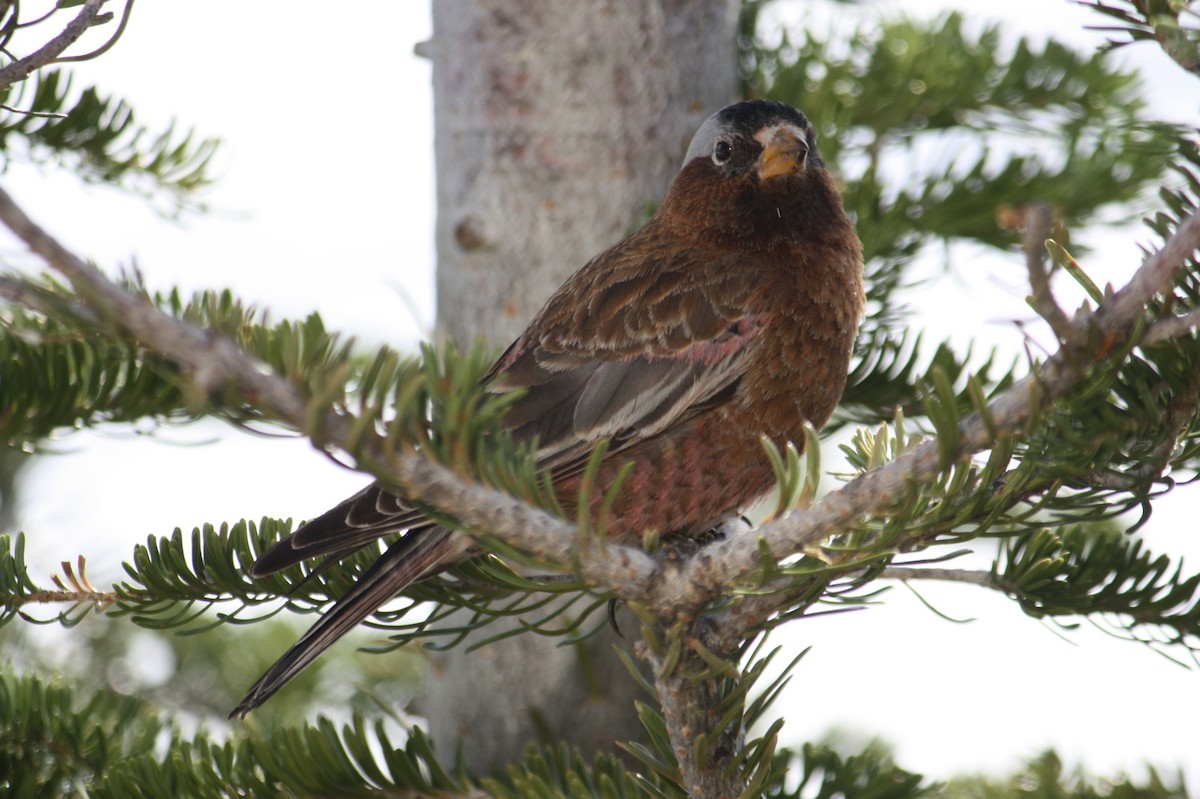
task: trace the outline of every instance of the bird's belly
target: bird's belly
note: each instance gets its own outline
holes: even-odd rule
[[[607,536],[618,543],[639,545],[647,534],[700,536],[757,500],[774,486],[774,474],[762,447],[756,425],[729,413],[704,413],[674,429],[610,456],[602,465],[589,505],[596,520],[603,498],[626,463],[634,464],[604,522]],[[566,508],[575,507],[579,480],[573,480],[557,487]]]

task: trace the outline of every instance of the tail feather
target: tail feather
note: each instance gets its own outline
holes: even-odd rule
[[[250,569],[252,577],[263,577],[303,561],[324,556],[338,559],[370,543],[381,536],[402,530],[430,526],[430,522],[404,499],[386,491],[377,483],[373,483],[319,516],[303,524],[297,531],[278,542],[259,557]]]
[[[412,531],[393,544],[362,576],[251,688],[243,700],[230,715],[231,719],[243,717],[264,702],[311,663],[326,649],[413,582],[441,571],[468,557],[475,547],[469,538],[440,526]]]

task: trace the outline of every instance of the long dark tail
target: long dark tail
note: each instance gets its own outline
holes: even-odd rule
[[[411,531],[391,546],[334,605],[256,682],[239,705],[230,714],[230,719],[241,718],[263,703],[311,663],[326,649],[413,582],[448,568],[468,556],[472,548],[471,539],[441,527],[430,527]]]

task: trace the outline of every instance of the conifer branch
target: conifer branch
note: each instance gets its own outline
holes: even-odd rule
[[[105,0],[86,0],[78,15],[58,34],[35,52],[0,69],[0,92],[15,83],[26,79],[35,71],[53,62],[94,23]]]
[[[360,467],[411,496],[453,512],[468,528],[487,532],[542,559],[559,564],[575,564],[586,581],[668,616],[705,605],[765,567],[764,552],[776,559],[809,550],[864,516],[885,513],[905,495],[910,485],[932,480],[946,465],[939,441],[930,440],[909,450],[889,464],[866,473],[816,503],[762,527],[756,534],[734,536],[701,549],[692,557],[660,564],[638,549],[608,544],[580,548],[575,526],[506,495],[464,479],[450,469],[411,451],[396,452],[377,437],[361,439],[355,453]],[[280,420],[300,430],[312,430],[310,402],[299,391],[225,339],[171,318],[143,299],[127,293],[69,251],[27,218],[8,196],[0,190],[0,220],[71,281],[78,293],[102,315],[144,344],[184,367],[193,386],[204,396],[233,383],[249,400],[269,409]],[[997,432],[1017,432],[1036,409],[1069,391],[1090,365],[1125,339],[1155,293],[1167,288],[1179,267],[1200,243],[1200,215],[1186,220],[1160,251],[1148,259],[1124,288],[1107,299],[1093,315],[1076,318],[1064,346],[1034,375],[1026,378],[990,402],[988,420],[975,413],[961,424],[953,462],[991,446]],[[320,449],[352,449],[348,416],[326,409],[311,436]],[[768,604],[744,615],[731,626],[744,628],[771,615]],[[1093,329],[1099,336],[1099,351],[1089,352],[1085,345]]]
[[[658,598],[663,607],[698,606],[768,566],[763,559],[764,548],[774,559],[809,550],[864,516],[887,513],[908,494],[910,487],[932,481],[946,465],[942,450],[949,443],[930,439],[880,468],[867,472],[812,505],[765,525],[754,534],[719,541],[684,562],[667,565]],[[987,417],[975,412],[959,425],[959,440],[953,447],[953,461],[962,460],[991,446],[998,432],[1018,432],[1034,413],[1067,392],[1084,377],[1090,364],[1099,361],[1126,340],[1154,296],[1170,287],[1172,280],[1200,245],[1200,212],[1186,218],[1162,248],[1147,259],[1123,288],[1105,300],[1093,314],[1080,314],[1073,320],[1071,334],[1057,352],[1034,374],[1021,380],[989,403]],[[1099,347],[1093,352],[1088,346],[1095,332]]]
[[[576,564],[586,580],[631,598],[654,593],[655,562],[639,549],[611,545],[581,547],[575,526],[510,496],[463,479],[452,470],[410,451],[396,451],[379,435],[357,436],[347,415],[326,409],[313,425],[309,399],[268,368],[250,357],[229,340],[171,317],[147,301],[126,292],[39,227],[0,188],[0,219],[37,254],[69,280],[76,292],[104,318],[153,351],[180,365],[198,396],[208,396],[232,384],[249,401],[272,412],[276,418],[298,430],[306,430],[319,450],[356,449],[359,466],[409,496],[452,511],[468,528],[485,531],[538,557],[557,564]]]
[[[1117,20],[1121,24],[1088,26],[1094,30],[1122,34],[1124,38],[1109,39],[1106,49],[1113,50],[1138,41],[1153,41],[1182,68],[1200,76],[1200,37],[1194,24],[1196,15],[1189,2],[1147,2],[1143,0],[1119,0],[1116,4],[1100,0],[1077,0],[1080,4]]]
[[[106,42],[88,53],[77,55],[58,57],[54,63],[72,63],[92,60],[109,51],[123,35],[130,19],[134,0],[126,0],[120,20],[115,30]]]
[[[414,734],[406,751],[392,747],[378,724],[372,737],[360,717],[340,731],[328,722],[261,741],[237,735],[225,749],[202,738],[182,741],[172,730],[168,751],[154,729],[139,736],[137,751],[120,750],[109,769],[88,760],[79,770],[99,784],[86,791],[100,797],[135,795],[145,785],[196,783],[198,775],[217,792],[283,792],[299,795],[340,795],[357,792],[389,796],[457,794],[517,797],[537,788],[547,795],[675,796],[682,773],[686,785],[716,794],[785,795],[783,770],[791,768],[789,795],[846,793],[848,784],[863,794],[917,797],[920,778],[870,764],[840,764],[836,757],[806,748],[803,759],[774,754],[774,735],[763,736],[760,750],[744,741],[760,700],[746,701],[755,666],[743,669],[748,635],[807,612],[818,599],[837,601],[874,579],[942,579],[1004,591],[1034,616],[1125,614],[1124,631],[1168,629],[1193,637],[1200,609],[1194,597],[1200,574],[1187,579],[1165,559],[1152,561],[1124,539],[1095,544],[1080,531],[1043,530],[1017,535],[1029,519],[1010,512],[1011,504],[1035,497],[1049,510],[1055,492],[1038,468],[1031,440],[1043,436],[1046,425],[1038,413],[1057,401],[1046,418],[1063,417],[1090,385],[1103,393],[1133,359],[1130,346],[1172,343],[1158,353],[1193,344],[1200,312],[1183,310],[1172,318],[1153,301],[1200,242],[1200,226],[1193,216],[1120,293],[1096,300],[1100,310],[1068,318],[1051,293],[1044,244],[1053,221],[1047,207],[1028,212],[1024,245],[1034,304],[1060,341],[1060,351],[1009,391],[1011,371],[1000,380],[965,377],[969,355],[935,358],[930,374],[940,378],[927,415],[939,435],[922,446],[880,432],[868,457],[853,465],[864,474],[827,499],[767,525],[665,562],[641,551],[582,536],[576,526],[463,476],[476,473],[446,466],[434,447],[386,439],[366,412],[346,412],[307,371],[288,369],[220,324],[180,322],[135,287],[127,291],[70,253],[30,221],[0,190],[0,218],[73,283],[74,296],[0,276],[0,297],[48,316],[72,315],[71,323],[107,342],[109,336],[136,340],[132,350],[161,366],[142,346],[183,368],[178,382],[191,389],[186,398],[215,398],[208,412],[225,416],[217,400],[233,395],[251,409],[264,409],[253,417],[277,421],[310,437],[317,449],[347,454],[359,468],[434,509],[447,509],[472,532],[496,537],[495,552],[523,550],[542,560],[567,565],[589,582],[648,608],[644,650],[668,723],[656,715],[651,737],[661,728],[661,743],[650,769],[636,774],[618,763],[584,767],[568,753],[533,757],[506,772],[513,785],[447,778],[420,735]],[[1151,147],[1097,147],[1085,129],[1131,130],[1137,92],[1121,90],[1122,74],[1046,49],[1035,61],[1058,65],[1053,69],[1031,69],[1023,40],[1018,49],[1026,57],[996,59],[992,34],[964,48],[958,16],[936,25],[929,46],[908,47],[921,64],[938,65],[931,51],[973,56],[971,69],[929,67],[930,77],[949,76],[956,87],[965,72],[990,75],[990,90],[952,101],[929,102],[939,87],[931,80],[927,99],[883,81],[874,85],[885,97],[910,97],[922,107],[860,101],[855,112],[867,114],[877,145],[961,124],[965,116],[998,113],[1011,122],[1026,120],[1047,101],[1077,120],[1062,159],[1016,159],[992,176],[985,151],[964,181],[961,167],[926,180],[909,179],[910,189],[889,205],[890,217],[910,221],[873,230],[875,273],[870,281],[881,309],[869,328],[863,396],[872,398],[868,410],[918,407],[928,379],[920,378],[915,347],[892,339],[885,296],[902,283],[901,270],[925,237],[970,235],[996,244],[992,192],[980,192],[971,182],[987,180],[996,193],[1046,195],[1046,186],[1077,183],[1088,189],[1051,198],[1062,219],[1077,220],[1104,203],[1120,204],[1148,180]],[[1072,462],[1072,498],[1104,496],[1104,490],[1086,494],[1089,484],[1142,497],[1142,491],[1171,465],[1195,466],[1199,378],[1163,370],[1171,379],[1169,389],[1127,412],[1154,421],[1130,427],[1108,450],[1120,455]],[[253,604],[249,597],[287,593],[252,582],[246,573],[251,543],[209,548],[207,534],[194,533],[189,564],[151,556],[131,574],[132,582],[118,585],[118,612],[152,615],[158,574],[174,574],[181,603],[195,600],[187,591]],[[997,519],[1010,547],[992,571],[888,566],[892,556],[960,533],[969,538]],[[38,685],[14,692],[0,676],[0,714],[20,721],[70,726],[79,704],[49,702]],[[19,601],[111,602],[114,596],[88,587],[81,561],[77,581],[69,566],[63,568],[73,591],[55,577],[61,592],[18,590]],[[87,0],[77,22],[91,9],[91,18],[53,55],[10,80],[7,73],[47,49],[0,70],[0,90],[56,59],[87,27],[110,15],[96,16],[105,0]],[[62,752],[20,727],[10,738],[25,753]],[[882,184],[846,193],[855,208],[881,208]],[[849,58],[849,76],[828,65],[826,85],[858,81],[865,58]],[[110,742],[129,714],[93,727],[88,741]],[[314,369],[334,392],[357,399],[371,393]],[[1044,76],[1072,76],[1105,102],[1078,104],[1079,90]],[[318,606],[339,591],[326,591],[315,600],[289,593],[289,604]],[[918,82],[911,69],[880,69],[886,79]],[[1030,467],[1005,470],[1013,455],[1013,440]],[[538,584],[513,578],[509,590],[537,592]],[[297,577],[312,590],[348,563],[315,579]],[[383,776],[373,757],[382,751],[393,770]],[[990,447],[993,453],[986,467],[969,456]],[[965,402],[960,376],[975,382],[969,404]],[[909,517],[896,506],[910,498],[920,508]],[[1024,114],[1010,111],[1013,97],[1026,97]],[[838,141],[855,137],[829,137],[828,156],[836,158]],[[838,117],[843,130],[864,126],[853,118]],[[105,49],[120,36],[133,1],[128,0],[120,27]],[[55,743],[77,732],[69,729],[45,740]],[[6,714],[10,697],[28,699]],[[796,84],[809,88],[819,83],[806,76]],[[493,575],[483,571],[479,582],[490,586]],[[887,113],[910,115],[898,125]],[[254,541],[258,552],[274,533]],[[376,396],[381,407],[389,400],[382,388]],[[464,590],[469,578],[444,590]],[[175,387],[173,368],[163,381]],[[35,774],[32,765],[12,773]],[[1178,361],[1191,369],[1190,353]],[[474,604],[484,616],[494,610]],[[1114,79],[1099,88],[1097,78]]]

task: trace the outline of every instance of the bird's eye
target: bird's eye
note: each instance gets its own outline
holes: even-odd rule
[[[730,142],[723,140],[718,140],[715,145],[712,156],[713,162],[718,165],[722,165],[728,162],[733,154],[733,148]]]

